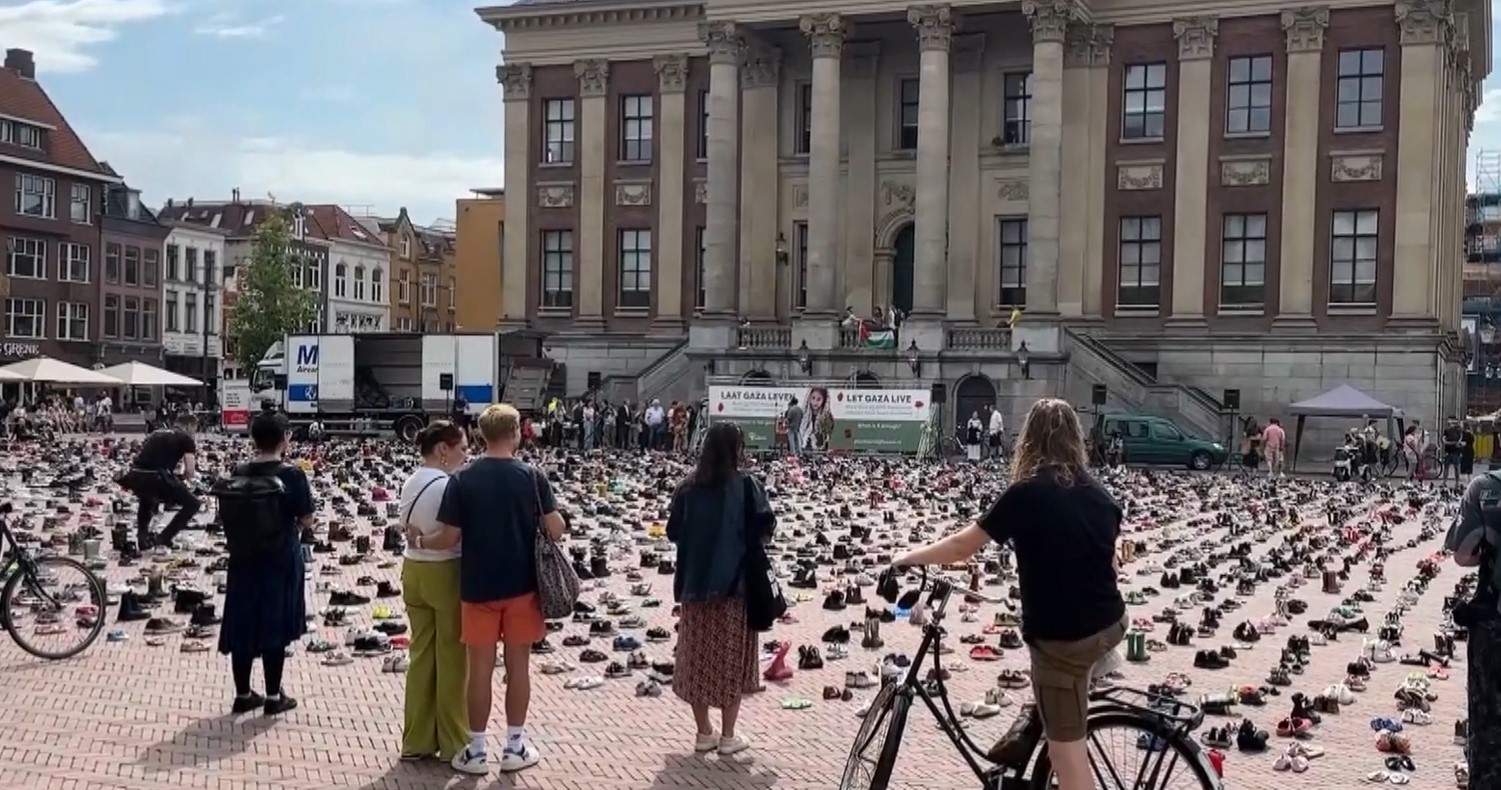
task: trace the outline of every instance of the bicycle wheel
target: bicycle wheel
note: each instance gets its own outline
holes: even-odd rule
[[[898,684],[887,683],[879,690],[863,720],[848,758],[839,790],[886,790],[900,745],[911,700],[910,696],[897,694]]]
[[[1090,716],[1087,740],[1091,769],[1094,779],[1093,787],[1103,790],[1219,790],[1220,785],[1192,742],[1179,739],[1138,715],[1119,711]],[[1032,773],[1032,787],[1036,790],[1048,790],[1057,787],[1045,741]],[[1149,750],[1140,745],[1155,738],[1163,749]]]
[[[6,629],[23,650],[37,657],[52,660],[65,659],[77,655],[95,641],[104,628],[107,604],[103,583],[81,563],[66,557],[49,556],[32,559],[30,570],[24,565],[11,575],[0,595],[0,609]]]

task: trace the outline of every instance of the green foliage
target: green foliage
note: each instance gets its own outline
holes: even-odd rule
[[[287,225],[280,216],[273,216],[259,226],[256,233],[251,259],[237,274],[237,299],[232,310],[228,331],[238,365],[244,370],[253,371],[268,349],[286,334],[302,330],[315,318],[317,310],[317,294],[297,286],[293,278],[294,267],[302,265],[302,260],[292,252]]]

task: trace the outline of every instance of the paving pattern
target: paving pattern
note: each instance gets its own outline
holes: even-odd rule
[[[533,675],[532,734],[543,753],[542,764],[518,776],[458,777],[443,763],[399,763],[403,675],[383,673],[379,657],[331,668],[298,647],[287,664],[285,686],[302,704],[281,718],[231,714],[228,660],[216,653],[180,653],[181,633],[148,647],[139,622],[116,624],[131,638],[121,643],[98,642],[79,658],[53,663],[33,659],[0,637],[0,788],[429,788],[444,787],[607,788],[835,788],[858,723],[855,712],[873,691],[859,691],[854,702],[822,701],[824,686],[841,686],[845,669],[869,668],[886,652],[915,650],[920,633],[904,621],[883,626],[886,649],[876,652],[851,644],[851,655],[748,698],[741,722],[754,748],[733,759],[693,755],[691,711],[669,693],[651,700],[633,696],[639,674],[586,692],[563,689],[567,675]],[[968,494],[932,470],[919,475],[896,463],[887,469],[777,467],[772,473],[781,519],[781,546],[797,546],[822,531],[838,541],[844,525],[826,493],[831,475],[846,481],[832,500],[868,509],[871,489],[885,494],[879,509],[895,512],[905,545],[908,525],[925,521],[924,536],[939,534],[962,517],[952,506]],[[1374,715],[1397,717],[1392,691],[1411,666],[1380,664],[1359,700],[1320,725],[1314,742],[1328,751],[1301,775],[1272,770],[1282,739],[1258,756],[1227,750],[1226,786],[1236,788],[1361,788],[1366,772],[1383,767],[1369,722]],[[608,467],[545,461],[563,473],[559,497],[577,511],[589,496],[626,509],[619,517],[577,517],[580,527],[619,525],[609,579],[594,585],[587,598],[609,589],[635,605],[626,577],[665,497],[646,498],[658,481],[675,479],[681,468],[660,458],[635,459]],[[1231,542],[1222,528],[1186,524],[1228,507],[1238,513],[1269,501],[1268,488],[1236,479],[1155,473],[1123,475],[1110,486],[1133,500],[1129,528],[1153,547],[1169,532],[1218,551]],[[1142,688],[1177,670],[1194,678],[1189,697],[1248,683],[1261,685],[1287,634],[1308,634],[1301,624],[1339,601],[1312,580],[1294,593],[1309,603],[1308,613],[1219,671],[1192,669],[1194,649],[1228,643],[1235,623],[1272,614],[1275,582],[1263,584],[1226,618],[1217,638],[1155,654],[1147,664],[1126,664],[1124,683]],[[1435,681],[1434,726],[1406,728],[1413,741],[1413,788],[1453,788],[1453,763],[1462,757],[1451,728],[1464,709],[1464,666],[1456,665],[1452,680]],[[31,483],[44,486],[55,469],[78,468],[80,458],[105,482],[119,460],[100,460],[96,440],[70,440],[49,448],[0,447],[0,493],[21,505],[42,501],[53,489],[25,487],[18,478],[21,467],[39,468]],[[893,786],[941,790],[977,787],[968,770],[924,711],[913,711]],[[1290,691],[1316,692],[1344,678],[1346,663],[1361,653],[1358,634],[1313,649],[1311,668],[1265,707],[1238,709],[1268,731],[1288,713]],[[951,693],[955,703],[980,700],[1000,669],[1025,669],[1025,650],[1008,650],[1000,663],[971,662],[957,636],[978,632],[997,609],[982,605],[977,624],[964,623],[951,611]],[[1428,646],[1461,569],[1448,562],[1405,618],[1408,647]],[[317,580],[354,590],[359,575],[399,583],[399,567],[378,568],[387,555],[377,552],[360,565],[338,566],[334,554],[316,554],[307,588],[314,609],[326,604],[327,594],[311,592]],[[1300,518],[1314,530],[1324,527],[1323,503],[1330,494],[1352,506],[1358,523],[1383,504],[1367,494],[1302,481],[1283,486],[1282,497],[1301,496]],[[765,637],[815,645],[827,627],[859,619],[861,611],[824,612],[820,590],[793,610],[799,622],[780,626]],[[1374,626],[1442,538],[1439,534],[1387,560],[1387,584],[1364,609]],[[1393,497],[1406,517],[1393,528],[1391,545],[1401,545],[1446,517],[1442,502],[1409,512],[1404,489]],[[642,571],[663,608],[635,610],[652,625],[671,626],[671,576]],[[1124,569],[1128,591],[1158,584],[1158,575],[1136,572],[1167,554],[1154,551]],[[997,717],[967,724],[976,741],[986,745],[1008,726],[1015,707]],[[70,530],[86,513],[108,533],[108,507],[84,502],[57,529]],[[1185,590],[1168,590],[1131,609],[1131,617],[1148,617]],[[323,524],[335,519],[326,468],[319,466]],[[110,562],[105,575],[118,586],[139,572]],[[1284,524],[1255,543],[1258,556],[1294,527]],[[1352,569],[1346,593],[1366,583],[1370,559]],[[783,710],[782,701],[793,696],[814,700],[809,710]],[[314,624],[310,633],[343,642],[343,631]],[[652,659],[670,658],[671,644],[646,644]],[[378,470],[399,487],[402,463]],[[379,535],[368,518],[359,517],[354,533]],[[577,658],[554,634],[555,658]],[[115,495],[103,481],[93,493],[106,502]],[[208,575],[188,569],[187,576],[213,589]],[[356,624],[369,624],[367,606],[356,609]],[[331,562],[341,571],[335,578],[319,574]],[[603,665],[584,665],[574,674],[600,672]],[[503,680],[496,674],[497,712]],[[1206,724],[1238,722],[1210,716]],[[1028,691],[1007,692],[1020,703]],[[1165,625],[1148,636],[1165,638]]]

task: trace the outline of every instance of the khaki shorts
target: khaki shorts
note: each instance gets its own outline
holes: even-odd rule
[[[1048,740],[1064,742],[1080,741],[1085,738],[1091,670],[1098,661],[1116,647],[1123,639],[1127,629],[1127,620],[1120,621],[1087,638],[1075,641],[1057,641],[1037,640],[1029,645],[1034,695]]]

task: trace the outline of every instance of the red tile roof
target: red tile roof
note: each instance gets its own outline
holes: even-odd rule
[[[38,150],[23,146],[0,144],[0,153],[11,156],[98,174],[114,180],[115,176],[100,165],[78,136],[38,82],[24,77],[10,68],[0,68],[0,114],[52,127],[46,131],[44,150]]]
[[[325,237],[333,239],[384,247],[384,241],[368,230],[356,219],[340,206],[333,204],[313,204],[305,206],[309,218],[319,225]]]
[[[215,201],[187,203],[174,201],[171,205],[165,206],[157,213],[161,222],[180,222],[224,229],[232,237],[245,237],[253,235],[255,229],[273,213],[279,213],[286,217],[290,209],[290,204],[274,204],[264,201]],[[311,217],[310,213],[304,227],[306,239],[325,239],[330,238],[320,223]],[[213,222],[218,216],[218,223]]]

